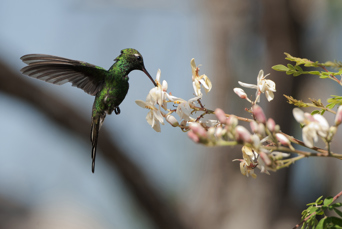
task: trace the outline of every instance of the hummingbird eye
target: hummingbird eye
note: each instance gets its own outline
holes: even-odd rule
[[[142,58],[139,54],[134,54],[136,58],[136,59],[140,61]]]

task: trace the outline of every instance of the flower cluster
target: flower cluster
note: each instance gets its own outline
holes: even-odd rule
[[[337,126],[341,123],[342,113],[342,105],[338,109],[335,119],[335,126],[330,127],[326,119],[320,114],[316,114],[312,115],[308,113],[304,112],[298,108],[293,108],[293,114],[296,120],[303,125],[302,131],[302,135],[303,141],[306,146],[310,148],[314,148],[314,142],[317,142],[319,136],[325,143],[329,143],[331,141],[337,130]]]
[[[269,174],[269,171],[274,171],[288,166],[298,160],[312,154],[294,149],[292,142],[310,148],[315,148],[314,143],[320,137],[328,146],[342,121],[342,105],[337,109],[335,120],[335,125],[330,126],[326,120],[322,115],[317,113],[312,115],[304,112],[298,108],[293,109],[293,114],[296,120],[303,126],[302,130],[303,142],[296,139],[283,133],[280,128],[272,118],[267,119],[262,108],[256,103],[259,103],[261,94],[265,94],[266,98],[270,103],[274,98],[274,92],[276,92],[276,85],[273,81],[265,78],[270,74],[264,75],[263,69],[258,73],[256,85],[242,82],[237,82],[242,86],[247,88],[256,89],[256,98],[252,101],[242,88],[234,88],[234,92],[242,99],[244,99],[251,103],[251,108],[245,110],[252,114],[253,119],[249,119],[227,114],[222,109],[217,109],[213,111],[204,107],[201,102],[203,95],[201,90],[204,89],[207,94],[212,88],[212,83],[206,75],[199,75],[199,69],[193,58],[190,63],[192,72],[192,81],[195,97],[187,100],[175,96],[167,92],[168,84],[164,79],[161,83],[160,77],[161,73],[159,69],[156,78],[156,82],[157,86],[151,89],[146,98],[146,101],[138,100],[136,102],[139,106],[149,109],[146,119],[149,125],[157,132],[161,131],[160,124],[164,124],[165,121],[174,127],[179,127],[184,131],[188,131],[189,138],[195,142],[209,146],[233,146],[238,144],[242,145],[242,159],[236,159],[232,161],[240,161],[240,170],[242,174],[248,177],[256,178],[257,176],[254,171],[256,167],[263,173]],[[218,120],[202,120],[206,114],[215,114]],[[249,123],[250,130],[239,124],[239,119]],[[342,159],[341,155],[325,153],[321,149],[322,155],[330,155]],[[291,154],[297,154],[297,157],[288,158]],[[195,112],[201,112],[201,114],[194,118]],[[167,103],[172,103],[172,109],[168,108]],[[179,121],[175,118],[174,114],[179,115]]]
[[[247,88],[256,89],[256,98],[254,102],[251,101],[247,96],[243,89],[239,88],[234,88],[234,92],[241,98],[245,99],[251,103],[255,103],[260,102],[260,97],[261,93],[265,93],[266,97],[269,102],[274,99],[274,93],[272,92],[276,92],[276,84],[271,80],[266,79],[266,77],[271,74],[268,74],[264,76],[264,74],[263,70],[260,70],[258,75],[257,78],[257,85],[245,83],[238,81],[238,83],[242,86]]]
[[[159,132],[161,131],[160,124],[164,124],[164,119],[174,127],[179,127],[184,130],[188,130],[188,123],[199,121],[200,117],[194,118],[190,115],[195,111],[205,111],[205,109],[202,105],[200,100],[203,95],[201,91],[202,86],[206,92],[210,91],[212,87],[211,81],[209,79],[206,75],[199,75],[199,69],[196,65],[193,58],[190,63],[191,63],[192,74],[192,78],[195,97],[188,100],[176,97],[167,92],[168,86],[167,82],[164,79],[161,84],[160,77],[162,71],[158,70],[156,78],[156,82],[157,86],[151,89],[149,93],[146,98],[146,101],[136,100],[137,104],[142,107],[150,110],[146,117],[148,124],[150,124],[155,131]],[[177,109],[167,109],[167,103],[169,103],[172,102]],[[179,123],[176,118],[171,114],[175,113],[179,116],[180,120]]]
[[[204,127],[196,123],[191,124],[188,136],[195,142],[209,146],[218,145],[228,145],[232,146],[238,144],[242,144],[242,155],[243,159],[236,159],[233,161],[240,161],[240,169],[242,174],[256,178],[256,174],[254,172],[254,168],[259,168],[264,173],[269,174],[268,170],[274,170],[283,165],[282,159],[290,154],[274,151],[274,147],[286,146],[290,151],[294,150],[289,139],[280,131],[280,127],[276,124],[274,120],[270,118],[267,121],[261,106],[255,105],[252,108],[253,115],[258,118],[255,120],[250,120],[250,126],[251,132],[246,128],[244,126],[238,125],[238,118],[232,115],[228,117],[221,109],[216,109],[215,111],[218,121],[217,125],[210,127],[207,132]]]

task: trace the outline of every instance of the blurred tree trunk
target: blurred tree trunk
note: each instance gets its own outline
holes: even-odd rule
[[[214,88],[211,95],[214,100],[210,104],[211,108],[220,107],[232,113],[239,114],[237,110],[231,111],[229,107],[239,107],[232,102],[238,97],[231,92],[236,82],[231,82],[234,77],[230,74],[235,70],[229,64],[232,56],[230,44],[233,38],[238,40],[239,29],[247,24],[246,18],[256,10],[262,11],[260,18],[255,18],[251,22],[260,21],[260,36],[265,36],[266,44],[263,57],[267,62],[265,74],[271,71],[273,79],[277,85],[277,90],[275,98],[267,109],[265,102],[262,105],[268,117],[274,118],[284,131],[289,132],[290,123],[288,117],[292,117],[291,111],[282,95],[291,94],[292,86],[292,79],[269,69],[272,65],[284,63],[284,52],[288,52],[294,55],[298,55],[298,40],[296,36],[296,25],[292,17],[289,5],[287,0],[263,0],[256,3],[251,1],[223,0],[213,0],[205,2],[204,8],[210,19],[207,30],[211,37],[210,42],[212,51],[211,56],[214,72],[213,82]],[[241,158],[241,147],[219,147],[217,148],[203,148],[209,153],[203,162],[202,178],[195,196],[191,200],[194,227],[200,229],[213,228],[217,229],[230,228],[276,228],[281,228],[281,223],[277,220],[283,220],[288,217],[279,209],[286,210],[291,207],[286,198],[286,188],[287,180],[286,171],[280,171],[269,176],[265,174],[258,174],[258,179],[244,177],[240,174],[239,164],[231,161],[236,158]],[[283,228],[288,228],[296,223],[300,215],[295,215],[296,219],[289,217],[292,222],[288,222]],[[247,83],[256,83],[257,71],[254,77]],[[246,116],[246,112],[241,115]]]

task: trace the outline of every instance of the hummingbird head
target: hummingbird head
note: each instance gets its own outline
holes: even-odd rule
[[[128,68],[128,72],[129,72],[133,70],[140,70],[142,71],[148,76],[155,86],[157,86],[157,85],[151,76],[147,71],[144,65],[143,58],[141,54],[136,50],[131,48],[127,48],[129,49],[125,49],[121,50],[121,54],[115,60],[115,61],[121,61],[126,63]]]

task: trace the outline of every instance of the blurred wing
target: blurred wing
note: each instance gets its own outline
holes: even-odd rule
[[[95,95],[99,91],[101,90],[106,76],[107,70],[97,66],[84,62],[50,55],[38,54],[29,54],[21,57],[21,61],[29,65],[21,69],[22,73],[31,77],[45,81],[51,83],[61,85],[71,81],[72,85],[82,89],[87,93],[91,95]]]

